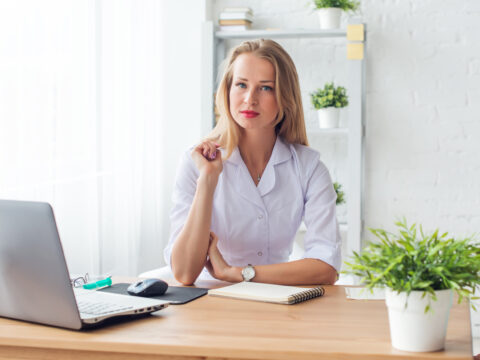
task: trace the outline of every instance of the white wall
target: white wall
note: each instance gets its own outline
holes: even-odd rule
[[[366,227],[381,227],[392,229],[395,218],[404,216],[411,222],[423,223],[425,229],[440,228],[460,235],[472,233],[480,228],[480,142],[477,138],[480,133],[480,46],[477,41],[480,30],[480,0],[452,1],[440,0],[362,0],[360,17],[367,25],[367,88],[365,190],[365,207]],[[315,114],[310,105],[308,93],[332,79],[339,84],[345,83],[345,46],[338,40],[303,39],[297,40],[281,41],[296,63],[302,87],[307,126],[315,126]],[[317,15],[309,10],[307,1],[281,0],[214,0],[213,5],[213,19],[225,6],[248,6],[253,9],[255,17],[254,28],[314,28],[318,26]],[[341,164],[347,156],[346,141],[338,137],[312,137],[309,142],[319,149],[334,178],[342,182],[348,175]],[[347,20],[344,16],[343,27]]]
[[[477,40],[480,29],[480,2],[475,0],[459,1],[385,1],[381,3],[371,0],[363,2],[364,19],[369,25],[367,103],[366,221],[369,226],[387,226],[395,215],[406,215],[412,221],[419,221],[429,228],[438,227],[459,234],[471,233],[480,229],[480,161],[479,157],[480,143],[477,138],[480,131],[480,47]]]
[[[165,61],[164,72],[165,86],[167,90],[164,114],[167,128],[165,134],[165,149],[172,164],[176,164],[180,155],[190,146],[197,142],[201,135],[201,63],[202,55],[201,32],[201,25],[205,18],[205,1],[193,0],[163,0],[164,31],[167,35],[165,41]]]
[[[201,125],[201,113],[202,109],[201,96],[202,82],[201,63],[202,59],[201,28],[202,23],[206,18],[206,2],[197,0],[162,0],[164,31],[167,35],[165,39],[164,84],[165,93],[164,124],[163,140],[165,153],[169,157],[165,160],[166,172],[164,194],[166,208],[171,208],[171,198],[176,170],[180,158],[187,149],[199,141],[203,135]],[[165,233],[165,238],[160,240],[166,245],[169,233]],[[169,222],[169,218],[164,218],[164,221]],[[163,263],[163,253],[160,261]],[[165,229],[169,229],[168,223]]]

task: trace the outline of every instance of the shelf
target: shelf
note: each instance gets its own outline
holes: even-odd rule
[[[348,128],[341,128],[343,127],[336,128],[324,129],[316,127],[312,127],[314,128],[307,128],[306,130],[308,135],[315,134],[335,134],[348,135]]]
[[[347,30],[339,29],[332,29],[328,30],[316,29],[281,29],[275,30],[256,30],[234,31],[215,31],[215,37],[219,39],[239,39],[262,38],[313,38],[346,38]]]

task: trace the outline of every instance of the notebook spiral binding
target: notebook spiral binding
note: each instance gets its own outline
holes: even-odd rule
[[[300,293],[292,295],[293,303],[297,303],[301,302],[317,297],[323,296],[325,292],[324,288],[322,287],[317,287],[301,292]]]

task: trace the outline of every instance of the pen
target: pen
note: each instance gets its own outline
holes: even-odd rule
[[[110,277],[108,277],[108,278],[94,282],[86,284],[83,285],[83,288],[89,290],[90,290],[98,288],[110,286],[112,285],[112,281]]]

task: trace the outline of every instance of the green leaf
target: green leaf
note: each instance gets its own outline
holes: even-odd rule
[[[452,289],[458,294],[459,300],[472,298],[475,291],[476,286],[480,285],[480,244],[474,235],[461,239],[456,239],[448,236],[447,232],[440,233],[438,229],[430,233],[424,232],[421,225],[408,225],[406,219],[404,218],[395,222],[397,230],[394,234],[382,229],[369,229],[377,240],[369,243],[360,253],[355,253],[350,261],[346,263],[346,267],[343,273],[350,273],[360,277],[367,287],[380,286],[391,288],[396,291],[409,293],[412,291],[419,290],[432,295],[432,300],[436,299],[435,290]]]
[[[320,109],[328,107],[335,107],[340,108],[344,107],[348,105],[348,97],[346,91],[344,87],[335,87],[333,82],[325,84],[323,89],[320,88],[310,94],[311,103],[315,109]]]

